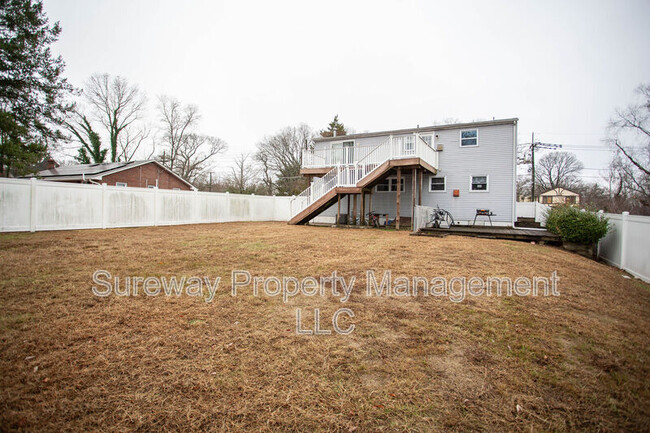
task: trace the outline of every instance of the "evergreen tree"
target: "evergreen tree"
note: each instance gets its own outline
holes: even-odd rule
[[[320,132],[320,135],[324,137],[334,137],[334,131],[336,131],[336,136],[342,136],[347,135],[347,131],[344,125],[339,122],[338,115],[335,115],[333,121],[328,124],[328,128]]]
[[[64,100],[65,96],[71,92],[72,88],[62,76],[64,65],[62,58],[53,56],[49,46],[58,39],[61,29],[58,23],[50,26],[43,10],[42,0],[0,0],[0,175],[23,174],[29,171],[32,166],[46,155],[49,145],[64,137],[61,129],[65,114],[73,107]]]

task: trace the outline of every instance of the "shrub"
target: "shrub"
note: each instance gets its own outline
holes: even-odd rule
[[[606,235],[608,231],[609,227],[608,219],[593,212],[583,211],[571,206],[558,206],[550,209],[547,213],[546,226],[549,231],[560,236],[563,241],[584,244],[593,244]]]

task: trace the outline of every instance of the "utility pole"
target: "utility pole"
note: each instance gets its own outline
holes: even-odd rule
[[[535,149],[539,147],[543,149],[556,150],[563,147],[561,144],[553,144],[549,143],[535,142],[534,137],[534,132],[532,132],[530,150],[531,148],[531,169],[532,174],[531,193],[531,199],[534,203],[535,199]]]
[[[212,172],[209,172],[209,191],[212,192]]]
[[[532,132],[531,141],[531,160],[532,172],[531,193],[531,202],[535,202],[535,157],[534,159],[535,153],[535,147],[534,132]]]

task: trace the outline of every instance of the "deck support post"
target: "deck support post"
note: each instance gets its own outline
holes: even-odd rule
[[[357,225],[358,221],[357,216],[357,194],[354,194],[353,203],[353,221],[354,225]]]
[[[336,223],[335,221],[336,226],[338,226],[340,222],[341,208],[341,194],[337,193],[337,210]]]
[[[401,179],[401,167],[397,168],[396,191],[396,211],[395,226],[396,230],[400,230],[400,213]]]
[[[350,223],[351,218],[350,209],[350,196],[348,193],[347,198],[347,225],[351,224]]]
[[[417,172],[418,172],[417,168],[413,168],[412,171],[412,202],[411,223],[411,230],[413,230],[414,224],[415,211],[416,201],[416,190]]]
[[[365,192],[362,188],[361,194],[360,211],[360,223],[361,225],[365,225],[366,221],[365,220]]]
[[[421,206],[422,204],[422,190],[423,178],[424,170],[420,169],[418,170],[419,174],[419,178],[418,195],[418,205]]]

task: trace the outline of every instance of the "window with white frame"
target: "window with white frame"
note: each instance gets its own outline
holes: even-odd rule
[[[380,182],[375,188],[376,192],[397,192],[397,178],[387,178]],[[404,178],[401,178],[401,185],[400,192],[405,192],[405,185]]]
[[[460,130],[460,147],[467,147],[478,146],[478,129],[470,129],[468,130]]]
[[[125,182],[117,182],[116,181],[115,186],[122,187],[127,187],[127,183]]]
[[[479,176],[470,176],[470,191],[475,192],[488,192],[488,176],[483,175]]]
[[[155,187],[155,185],[148,185],[147,187],[150,189],[154,189]]]
[[[431,177],[430,180],[429,188],[429,192],[445,192],[446,190],[446,177]]]
[[[426,142],[429,146],[432,146],[433,144],[433,136],[431,135],[421,135],[422,140]]]

